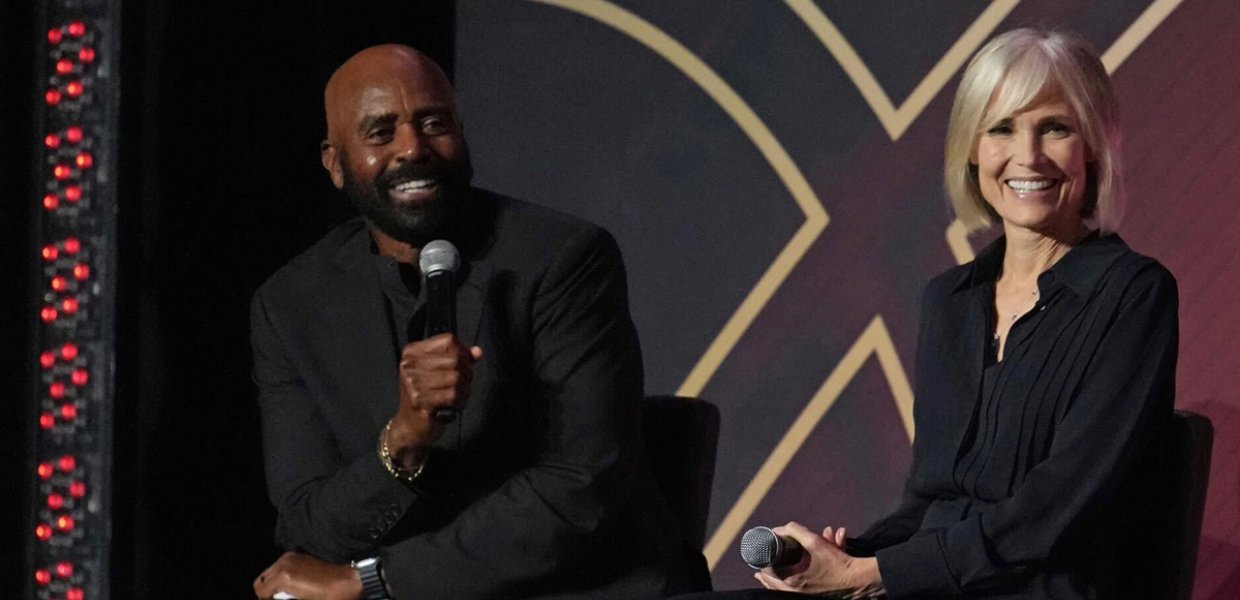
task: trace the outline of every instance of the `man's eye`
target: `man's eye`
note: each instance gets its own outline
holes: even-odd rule
[[[394,128],[390,127],[383,127],[370,130],[366,136],[368,140],[383,140],[390,139],[394,133]]]
[[[451,128],[449,119],[436,116],[424,118],[421,122],[421,128],[424,134],[431,135],[440,135],[448,132]]]

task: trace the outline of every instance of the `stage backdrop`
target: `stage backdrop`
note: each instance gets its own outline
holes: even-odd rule
[[[1123,111],[1131,211],[1120,233],[1133,247],[1164,262],[1180,280],[1182,340],[1176,405],[1209,415],[1218,431],[1195,598],[1229,600],[1240,595],[1238,374],[1240,303],[1240,113],[1234,100],[1240,90],[1240,4],[1232,0],[869,1],[557,0],[502,2],[470,0],[457,5],[456,73],[479,184],[587,217],[608,227],[619,239],[628,266],[633,310],[643,340],[649,392],[700,396],[719,405],[723,420],[707,551],[719,590],[753,584],[735,549],[738,535],[748,526],[798,520],[811,526],[842,524],[857,532],[893,505],[910,460],[912,369],[920,288],[935,274],[970,257],[989,237],[966,238],[955,228],[941,188],[942,143],[950,104],[964,61],[995,33],[1027,25],[1069,28],[1096,45],[1114,76]]]

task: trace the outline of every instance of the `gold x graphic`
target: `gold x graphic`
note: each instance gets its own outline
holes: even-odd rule
[[[678,395],[697,397],[758,315],[829,223],[829,215],[800,170],[767,126],[737,92],[698,56],[659,28],[631,12],[606,0],[529,0],[584,15],[629,36],[662,57],[688,77],[725,111],[767,160],[805,216],[805,221],[795,232],[719,332],[677,390]],[[914,434],[912,418],[913,392],[881,314],[875,317],[836,365],[714,530],[703,551],[712,570],[801,446],[870,357],[877,357],[910,440]],[[846,38],[812,0],[786,0],[786,4],[808,27],[847,74],[893,141],[898,140],[965,62],[1015,8],[1020,0],[993,0],[897,108]],[[1183,0],[1154,0],[1101,57],[1109,73],[1113,73]],[[946,229],[946,241],[958,263],[968,262],[975,256],[962,223],[955,221]]]

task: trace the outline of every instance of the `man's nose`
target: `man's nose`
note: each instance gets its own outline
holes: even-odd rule
[[[418,131],[410,124],[404,124],[397,128],[395,143],[397,144],[397,160],[412,161],[416,161],[420,159],[426,148],[424,141]]]

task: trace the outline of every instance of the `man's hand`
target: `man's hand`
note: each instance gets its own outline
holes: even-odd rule
[[[278,592],[284,592],[300,600],[357,600],[361,597],[363,590],[360,578],[351,566],[331,564],[305,554],[287,552],[260,574],[253,584],[256,596],[262,599],[271,599]]]
[[[480,347],[465,348],[452,334],[446,333],[406,345],[402,351],[399,369],[400,405],[391,425],[387,440],[389,451],[396,462],[406,468],[413,468],[424,460],[428,448],[442,434],[444,426],[432,417],[437,409],[461,410],[470,394],[473,366],[483,355]]]

